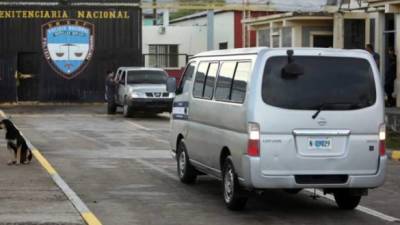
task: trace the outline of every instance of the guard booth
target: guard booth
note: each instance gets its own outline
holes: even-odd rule
[[[0,16],[0,102],[32,101],[49,102],[92,102],[104,100],[106,70],[115,70],[121,66],[143,66],[142,49],[142,18],[139,0],[112,0],[106,1],[84,0],[62,0],[58,1],[50,0],[31,0],[1,2]]]

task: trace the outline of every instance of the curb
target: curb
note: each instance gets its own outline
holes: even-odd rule
[[[389,158],[393,160],[396,160],[400,161],[400,151],[398,150],[394,150],[389,154]]]

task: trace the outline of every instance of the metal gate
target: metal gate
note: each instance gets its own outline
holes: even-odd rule
[[[15,75],[15,68],[16,70],[15,59],[12,57],[0,57],[0,102],[15,102],[17,99],[17,91]]]

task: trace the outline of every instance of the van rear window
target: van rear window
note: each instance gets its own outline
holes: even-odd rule
[[[264,102],[273,106],[287,109],[306,110],[314,110],[322,108],[325,110],[354,110],[372,106],[376,100],[376,90],[372,68],[367,60],[356,58],[332,57],[300,56],[293,56],[294,62],[303,69],[302,73],[298,75],[288,77],[282,74],[283,69],[288,63],[288,57],[285,56],[271,57],[267,62],[264,72],[262,86],[262,97]]]

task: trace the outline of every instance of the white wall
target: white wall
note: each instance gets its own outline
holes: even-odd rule
[[[229,12],[216,13],[214,16],[214,49],[219,49],[219,43],[224,42],[228,42],[228,48],[234,48],[235,35],[234,30],[234,24],[235,26],[234,17],[234,12],[228,11]],[[207,16],[201,17],[173,23],[172,26],[205,26],[205,30],[207,27]],[[207,36],[204,37],[207,38]]]
[[[165,27],[165,33],[161,35],[159,31],[160,27],[158,26],[143,26],[143,54],[149,54],[149,45],[157,44],[162,45],[178,45],[178,50],[180,54],[185,54],[194,55],[207,50],[207,45],[206,41],[207,37],[207,31],[206,27],[202,26],[169,26]],[[184,67],[186,62],[184,56],[179,56],[179,68]],[[148,56],[144,65],[148,66],[147,61]]]

